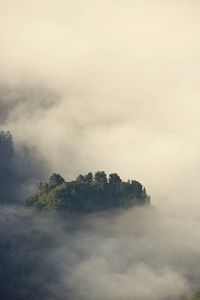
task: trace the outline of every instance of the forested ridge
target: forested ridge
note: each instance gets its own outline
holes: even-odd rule
[[[104,171],[98,171],[93,176],[92,171],[85,175],[80,175],[73,181],[66,182],[60,174],[53,173],[48,182],[39,184],[36,195],[27,199],[26,204],[28,206],[33,206],[42,209],[46,209],[65,210],[75,212],[90,212],[114,208],[126,207],[130,207],[138,205],[150,205],[150,197],[147,195],[146,190],[141,183],[135,180],[122,181],[122,180],[117,173],[112,173],[108,177]]]
[[[140,182],[133,180],[123,181],[117,173],[112,173],[108,175],[103,171],[98,171],[93,176],[92,171],[85,175],[79,175],[74,181],[65,181],[61,175],[56,173],[52,174],[47,183],[40,182],[36,193],[33,197],[29,197],[25,202],[26,206],[32,206],[39,209],[56,210],[66,210],[72,212],[90,212],[114,208],[138,206],[139,205],[150,205],[150,197],[147,195],[146,190]],[[0,190],[1,202],[11,202],[14,193],[19,185],[19,180],[23,177],[20,173],[20,169],[16,168],[16,164],[14,162],[14,145],[12,136],[10,132],[1,130],[0,135]]]
[[[45,210],[62,211],[84,213],[96,212],[118,208],[127,208],[137,206],[150,206],[150,197],[147,193],[145,188],[139,181],[133,180],[123,181],[117,173],[112,173],[108,175],[103,171],[99,171],[94,174],[90,172],[85,175],[80,175],[74,180],[70,181],[66,181],[60,174],[54,173],[50,176],[47,182],[40,182],[35,195],[26,199],[25,206],[29,208],[36,208],[36,210],[26,209],[21,211],[11,206],[3,206],[7,203],[11,203],[11,201],[24,178],[24,174],[20,174],[21,169],[16,167],[14,145],[11,133],[7,131],[0,130],[0,201],[4,204],[2,207],[0,220],[1,224],[0,253],[1,253],[0,266],[2,271],[0,277],[0,298],[6,300],[14,299],[18,300],[27,299],[55,299],[64,300],[62,294],[56,294],[57,289],[49,289],[49,286],[56,286],[61,280],[61,275],[57,266],[57,260],[51,262],[49,256],[54,255],[55,249],[64,247],[58,237],[63,235],[71,238],[71,231],[63,232],[53,218],[52,220],[47,213],[42,214],[38,211]],[[200,292],[198,291],[177,299],[172,300],[200,300]],[[67,226],[71,228],[76,232],[76,224],[70,223],[72,219],[62,218],[68,222]],[[55,225],[59,227],[54,231],[49,230],[49,224],[52,224],[51,230]],[[111,210],[109,216],[115,215]],[[47,283],[43,286],[40,282]],[[88,215],[83,215],[84,219]],[[71,218],[74,220],[79,218]],[[70,291],[67,290],[70,296]]]

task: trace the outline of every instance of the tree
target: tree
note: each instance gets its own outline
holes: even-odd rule
[[[6,132],[2,130],[0,130],[0,165],[1,169],[4,168],[8,168],[8,166],[11,162],[13,157],[14,152],[13,147],[13,141],[11,133],[8,131]]]
[[[12,202],[14,197],[15,197],[16,185],[15,180],[16,182],[16,171],[14,163],[14,154],[13,141],[11,133],[8,131],[6,132],[2,130],[0,130],[0,201],[2,202],[6,201]]]
[[[100,171],[96,172],[94,176],[95,182],[95,186],[96,188],[100,193],[106,189],[107,183],[107,177],[105,172],[103,171]]]
[[[95,182],[99,184],[103,184],[103,185],[107,183],[107,177],[105,172],[103,171],[99,171],[97,172],[96,172],[94,176]]]
[[[66,182],[59,174],[53,173],[49,179],[49,183],[40,183],[36,195],[30,198],[26,202],[27,206],[33,206],[39,209],[43,209],[66,210],[70,212],[93,212],[107,209],[123,207],[130,207],[134,205],[150,205],[150,198],[147,194],[145,188],[137,181],[126,182],[122,181],[118,174],[114,173],[109,175],[109,182],[107,181],[107,177],[105,171],[99,171],[95,173],[94,178],[91,172],[85,175],[79,175],[75,181]]]
[[[118,174],[117,173],[113,173],[109,175],[109,183],[113,185],[119,185],[122,181]]]
[[[90,183],[93,181],[93,176],[92,172],[89,172],[88,174],[84,176],[85,182]]]
[[[64,179],[60,174],[54,173],[50,176],[49,180],[49,184],[50,188],[52,188],[63,183],[64,183]]]
[[[111,188],[113,195],[117,196],[118,193],[119,195],[120,188],[120,184],[121,186],[122,181],[118,174],[117,173],[113,173],[109,175],[109,185]]]
[[[131,183],[131,189],[134,194],[135,194],[136,198],[138,198],[142,195],[143,187],[141,183],[135,180],[134,179]]]
[[[76,179],[76,182],[81,183],[85,183],[85,177],[83,175],[79,175]]]

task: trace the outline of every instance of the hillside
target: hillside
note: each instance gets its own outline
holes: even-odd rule
[[[125,182],[115,173],[109,175],[108,178],[104,171],[99,171],[94,176],[91,172],[86,175],[79,175],[76,180],[67,182],[58,174],[53,174],[47,183],[40,183],[36,194],[32,197],[27,199],[26,205],[36,207],[40,209],[55,210],[65,210],[73,212],[93,212],[107,209],[116,208],[129,207],[141,205],[150,205],[150,198],[147,194],[145,189],[140,182],[134,180]]]

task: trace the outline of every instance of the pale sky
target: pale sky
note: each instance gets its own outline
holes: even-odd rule
[[[134,178],[142,182],[153,197],[155,203],[187,203],[189,196],[195,207],[199,196],[200,160],[200,34],[199,1],[156,0],[120,1],[103,0],[99,1],[24,0],[0,1],[0,38],[1,42],[0,63],[0,80],[2,84],[25,86],[29,85],[44,86],[56,91],[60,98],[55,105],[41,114],[34,110],[31,117],[26,114],[26,110],[21,107],[12,111],[6,125],[13,133],[18,141],[24,141],[32,145],[38,144],[41,154],[47,156],[52,169],[60,172],[65,176],[71,178],[82,172],[105,170],[109,172],[117,171],[124,179]]]

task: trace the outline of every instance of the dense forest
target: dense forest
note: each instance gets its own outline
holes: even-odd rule
[[[104,171],[97,171],[94,175],[90,172],[85,175],[79,175],[75,180],[66,182],[62,176],[55,173],[51,175],[47,183],[40,182],[35,196],[28,198],[25,202],[26,206],[33,206],[40,209],[66,210],[73,212],[90,212],[114,208],[126,207],[130,207],[138,205],[150,205],[150,198],[147,194],[145,189],[140,182],[133,180],[123,181],[118,174],[112,173],[108,177]],[[17,193],[16,189],[20,187],[21,182],[24,177],[24,174],[20,174],[21,167],[19,169],[19,163],[16,163],[16,159],[12,136],[10,132],[1,130],[0,133],[0,190],[1,202],[11,202],[11,199],[17,198],[13,195]],[[27,173],[25,177],[29,177]]]
[[[39,181],[43,179],[48,171],[47,170],[45,161],[38,156],[36,150],[27,146],[23,144],[14,145],[12,134],[8,131],[0,130],[0,203],[6,203],[4,204],[13,203],[23,203],[28,196],[33,193],[34,187],[36,187]]]
[[[91,172],[85,175],[80,175],[73,181],[66,182],[61,175],[54,173],[49,179],[48,183],[40,183],[37,192],[35,196],[27,199],[26,204],[28,206],[33,206],[42,209],[46,209],[65,210],[73,212],[91,212],[113,208],[128,207],[139,205],[150,205],[150,198],[147,194],[145,189],[140,182],[134,180],[125,182],[115,173],[110,174],[108,177],[104,171],[98,171],[93,175]]]

